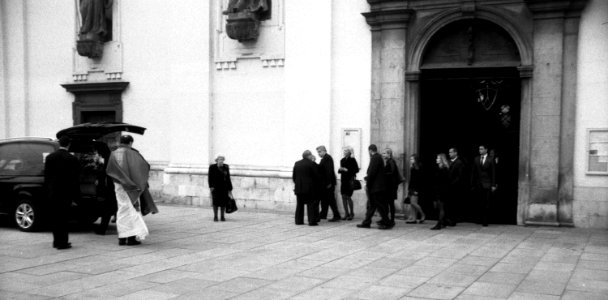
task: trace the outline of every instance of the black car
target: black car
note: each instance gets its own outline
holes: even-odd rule
[[[59,148],[58,143],[54,140],[47,138],[23,137],[0,140],[0,213],[13,215],[15,223],[20,230],[27,231],[33,231],[41,228],[44,223],[48,220],[50,211],[47,193],[44,183],[44,164],[46,156]],[[67,135],[73,139],[69,151],[77,157],[81,163],[81,197],[71,205],[73,210],[70,214],[76,220],[83,223],[90,223],[99,218],[105,195],[109,192],[104,184],[106,178],[105,171],[105,165],[110,153],[110,147],[101,139],[105,136],[123,131],[140,134],[144,134],[145,128],[124,123],[108,122],[104,123],[87,123],[78,125],[59,131],[57,137]]]

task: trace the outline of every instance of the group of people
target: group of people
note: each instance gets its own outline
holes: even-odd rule
[[[295,217],[295,222],[298,226],[304,224],[304,207],[306,204],[309,226],[317,226],[321,219],[327,219],[330,208],[332,211],[332,218],[327,221],[334,222],[342,220],[352,220],[354,216],[352,197],[354,186],[355,177],[359,170],[357,162],[353,155],[353,149],[348,147],[344,149],[344,157],[340,162],[339,172],[343,183],[341,189],[345,213],[343,218],[338,209],[335,197],[335,189],[337,182],[337,178],[334,172],[334,162],[332,157],[328,154],[325,146],[319,146],[316,149],[321,161],[317,165],[315,156],[308,150],[304,151],[302,155],[302,159],[296,162],[293,168],[293,173],[292,178],[295,185],[294,190],[297,199]]]
[[[98,153],[102,156],[99,160],[101,164],[98,186],[106,189],[99,192],[98,196],[104,198],[104,206],[102,210],[102,221],[95,233],[104,234],[112,215],[116,215],[116,224],[119,245],[139,245],[149,232],[142,216],[151,213],[158,213],[157,208],[148,189],[148,182],[150,165],[136,149],[132,148],[133,138],[129,135],[120,136],[120,143],[116,149],[110,153]],[[68,224],[72,203],[77,203],[81,195],[81,165],[78,159],[68,151],[73,140],[66,136],[60,136],[59,141],[59,149],[46,157],[44,173],[45,183],[52,206],[52,217],[53,247],[60,250],[70,248]],[[106,190],[113,187],[114,191]]]
[[[465,163],[459,156],[457,147],[450,148],[448,152],[449,158],[443,153],[438,154],[436,158],[437,168],[434,175],[433,185],[434,195],[438,212],[438,223],[431,229],[438,230],[448,226],[453,226],[462,219],[464,214],[463,209],[469,195],[469,191],[472,191],[476,202],[477,211],[475,213],[477,223],[487,226],[490,212],[490,205],[493,194],[497,190],[496,169],[496,160],[495,156],[490,154],[486,145],[483,144],[478,147],[479,156],[475,157],[469,177]]]
[[[462,220],[462,207],[469,190],[474,190],[480,209],[478,222],[487,227],[490,202],[493,193],[496,189],[495,158],[488,153],[487,145],[479,145],[479,156],[475,158],[470,178],[465,170],[465,164],[458,154],[458,148],[450,148],[447,156],[443,153],[438,154],[436,158],[437,167],[432,178],[432,189],[425,189],[422,168],[419,156],[415,154],[409,157],[410,168],[408,187],[404,204],[410,208],[406,216],[406,224],[423,224],[427,216],[419,203],[421,194],[427,193],[428,199],[433,199],[438,215],[438,220],[431,230],[439,230],[448,226],[455,226],[457,222]],[[300,225],[304,224],[304,206],[307,206],[308,224],[314,226],[327,217],[328,207],[332,209],[333,215],[332,222],[340,220],[340,213],[337,207],[334,195],[336,183],[333,160],[324,146],[318,146],[317,151],[322,161],[317,165],[313,154],[308,150],[303,152],[302,159],[296,162],[293,168],[294,193],[297,199],[295,218],[295,224]],[[381,218],[377,223],[379,229],[389,229],[395,226],[395,202],[399,185],[406,181],[393,157],[392,149],[388,148],[379,153],[376,145],[372,144],[368,148],[370,162],[365,176],[367,201],[365,219],[356,227],[363,228],[371,228],[373,217],[377,211]],[[345,147],[338,171],[341,176],[341,192],[345,214],[343,220],[352,220],[354,216],[352,196],[355,189],[359,168],[351,147]],[[322,206],[319,214],[319,202]]]

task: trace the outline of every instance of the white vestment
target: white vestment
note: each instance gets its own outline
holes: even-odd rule
[[[118,208],[116,218],[116,224],[119,238],[125,238],[135,236],[140,240],[144,240],[149,233],[148,229],[140,212],[135,209],[128,195],[120,183],[115,183],[115,189]]]

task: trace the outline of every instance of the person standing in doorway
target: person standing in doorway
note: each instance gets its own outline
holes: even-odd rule
[[[408,196],[410,199],[410,204],[412,208],[412,213],[406,223],[411,224],[421,224],[425,222],[426,217],[422,209],[419,204],[419,201],[422,188],[422,177],[421,164],[419,158],[417,154],[410,155],[410,173],[408,187]],[[421,218],[417,219],[419,213]]]
[[[384,163],[382,157],[378,152],[376,145],[372,144],[368,148],[370,156],[370,163],[367,170],[367,176],[365,177],[369,200],[369,205],[367,209],[365,218],[362,223],[356,226],[360,228],[370,228],[373,216],[378,209],[382,220],[379,223],[379,229],[390,229],[390,220],[388,219],[387,208],[387,196],[388,186],[386,179],[384,168]]]
[[[233,187],[231,182],[229,166],[224,163],[225,159],[224,155],[217,155],[215,161],[217,163],[209,165],[208,178],[208,182],[212,197],[212,201],[214,216],[214,222],[218,222],[218,207],[221,214],[220,218],[221,222],[225,221],[225,210],[228,203],[232,197],[232,191]]]
[[[45,160],[45,166],[44,173],[45,183],[51,203],[53,242],[53,247],[59,250],[72,248],[69,242],[69,233],[68,224],[72,202],[76,201],[80,196],[80,184],[79,182],[80,168],[79,160],[68,152],[71,141],[66,135],[59,138],[59,149],[47,156]]]
[[[118,233],[119,245],[139,245],[141,242],[149,233],[148,229],[143,219],[143,215],[150,213],[157,213],[158,209],[154,203],[148,189],[148,184],[150,165],[136,149],[132,148],[134,140],[130,135],[124,135],[120,137],[120,143],[118,147],[111,155],[106,169],[108,175],[113,179],[115,190],[118,209],[116,225]]]
[[[448,154],[450,159],[449,164],[449,184],[448,189],[451,200],[447,202],[447,207],[445,207],[446,217],[446,226],[455,226],[457,222],[459,222],[462,217],[462,211],[465,204],[464,194],[465,188],[465,165],[461,158],[459,157],[457,148],[453,147],[449,149]]]
[[[496,179],[494,158],[488,155],[488,149],[486,145],[483,144],[479,146],[479,153],[480,155],[475,158],[472,173],[472,185],[475,190],[477,197],[477,205],[479,212],[477,216],[483,227],[488,226],[488,218],[491,202],[492,194],[496,189]]]
[[[328,221],[333,222],[340,221],[341,217],[336,203],[335,194],[335,188],[337,181],[335,173],[333,158],[327,153],[326,147],[322,145],[316,148],[318,154],[321,159],[319,166],[321,182],[322,186],[321,205],[320,219],[327,219],[328,208],[331,208],[334,217]]]
[[[318,209],[317,188],[319,177],[318,166],[313,160],[314,156],[308,149],[302,153],[302,159],[298,161],[294,164],[292,175],[292,179],[294,183],[294,191],[297,201],[295,215],[295,225],[304,225],[304,205],[306,205],[307,209],[308,220],[309,226],[318,226]]]
[[[344,157],[340,161],[340,167],[338,171],[341,175],[341,189],[340,187],[345,212],[343,220],[351,220],[354,218],[354,214],[352,196],[354,191],[353,186],[356,179],[356,175],[359,171],[359,167],[354,155],[352,147],[345,147],[343,151]]]
[[[440,230],[446,226],[445,215],[445,205],[447,201],[449,201],[448,191],[449,183],[449,164],[445,154],[441,153],[437,155],[436,160],[437,168],[435,172],[433,184],[435,195],[435,205],[438,211],[438,221],[435,226],[430,229],[432,230]]]
[[[388,225],[392,228],[395,224],[395,201],[397,198],[397,194],[399,186],[404,180],[394,159],[392,149],[387,148],[383,151],[382,155],[384,162],[384,166],[386,181],[388,185],[387,194],[387,202],[388,214],[390,221]]]

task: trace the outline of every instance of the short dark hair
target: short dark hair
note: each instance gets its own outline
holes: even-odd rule
[[[487,144],[483,143],[481,143],[480,142],[479,147],[485,147],[483,148],[487,150],[488,148]]]
[[[371,144],[368,148],[368,150],[370,150],[374,152],[375,152],[379,151],[377,150],[377,146],[375,144]]]
[[[124,135],[120,137],[120,144],[124,144],[127,145],[133,142],[135,140],[129,135]]]
[[[448,149],[450,149],[454,151],[452,152],[458,153],[458,149],[456,147],[452,147]]]
[[[306,159],[307,158],[311,155],[312,155],[311,151],[307,150],[305,150],[302,155],[302,157]]]
[[[68,147],[71,143],[71,138],[65,135],[63,135],[58,139],[60,147]]]

